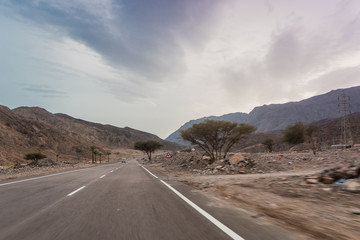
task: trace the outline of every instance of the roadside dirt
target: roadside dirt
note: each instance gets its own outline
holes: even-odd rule
[[[253,169],[239,167],[243,166],[237,163],[235,167],[225,167],[220,175],[219,171],[214,172],[212,167],[199,168],[199,164],[193,168],[184,167],[185,160],[181,159],[182,164],[177,165],[156,161],[149,165],[152,168],[170,175],[172,179],[183,182],[206,194],[209,194],[224,201],[217,203],[227,205],[231,203],[233,207],[241,208],[255,213],[253,218],[264,218],[288,229],[304,234],[308,239],[359,240],[360,232],[360,178],[341,180],[345,183],[327,184],[319,182],[318,178],[323,170],[335,167],[354,166],[360,167],[360,151],[356,150],[334,151],[321,152],[314,157],[307,153],[262,154],[246,155],[254,161]],[[347,183],[355,184],[356,188],[351,191],[345,188]],[[246,169],[250,174],[234,174],[239,171],[243,173]],[[197,162],[196,158],[192,157],[192,162]],[[171,162],[178,162],[175,158]],[[255,174],[250,172],[263,172]],[[246,161],[245,157],[242,161]]]

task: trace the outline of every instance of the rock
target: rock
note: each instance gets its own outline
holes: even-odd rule
[[[319,178],[319,181],[328,184],[341,179],[351,179],[359,177],[360,173],[360,168],[353,165],[350,166],[345,167],[341,167],[343,168],[338,167],[330,169],[324,170]]]
[[[238,153],[230,157],[229,161],[231,165],[235,165],[242,161],[244,161],[244,158],[242,154]]]
[[[305,181],[307,184],[317,184],[318,183],[318,179],[316,178],[306,178]]]
[[[210,156],[207,156],[205,155],[201,158],[204,160],[210,160],[211,159]]]
[[[187,163],[183,163],[183,164],[179,166],[183,168],[184,168],[188,167]]]
[[[360,180],[356,179],[349,179],[351,180],[347,180],[345,183],[341,184],[341,185],[340,189],[346,191],[356,193],[360,193]]]
[[[360,208],[356,208],[358,209],[351,209],[350,211],[351,213],[356,215],[360,215]]]
[[[334,179],[332,177],[326,176],[319,176],[318,179],[318,181],[323,183],[326,184],[330,184],[334,182]]]

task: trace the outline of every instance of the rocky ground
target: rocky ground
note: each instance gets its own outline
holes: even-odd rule
[[[208,158],[199,152],[181,153],[173,153],[172,158],[166,158],[164,154],[155,157],[149,166],[156,170],[165,172],[175,180],[181,181],[192,186],[196,189],[221,199],[224,204],[245,209],[253,213],[253,218],[264,218],[289,229],[297,231],[305,235],[307,239],[317,239],[356,240],[360,237],[360,149],[354,149],[350,150],[332,150],[320,152],[315,155],[307,152],[297,153],[293,152],[289,153],[245,154],[233,154],[226,160],[207,165]]]

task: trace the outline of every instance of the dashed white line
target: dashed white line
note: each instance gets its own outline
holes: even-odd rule
[[[84,186],[83,186],[78,189],[68,194],[67,196],[71,196],[83,189],[86,187]]]
[[[100,179],[105,177],[107,175],[102,175],[100,178]]]
[[[167,183],[160,179],[161,182],[167,187],[171,190],[183,200],[196,210],[198,212],[206,218],[220,229],[230,237],[235,240],[246,240],[240,236],[232,230],[222,223],[194,203],[179,192],[174,188]],[[140,166],[152,175],[153,177],[158,178],[157,176],[152,173],[144,167],[140,165]]]
[[[111,173],[115,171],[113,170],[110,171]]]

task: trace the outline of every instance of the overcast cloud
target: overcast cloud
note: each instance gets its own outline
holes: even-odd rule
[[[258,105],[300,100],[335,89],[360,85],[360,0],[238,0],[171,0],[151,0],[147,1],[131,0],[26,0],[20,1],[2,0],[0,4],[0,29],[1,33],[0,58],[0,104],[12,108],[20,106],[41,106],[52,112],[60,112],[91,121],[107,123],[121,127],[127,126],[166,137],[188,120],[210,115],[219,115],[232,112],[248,112]]]

